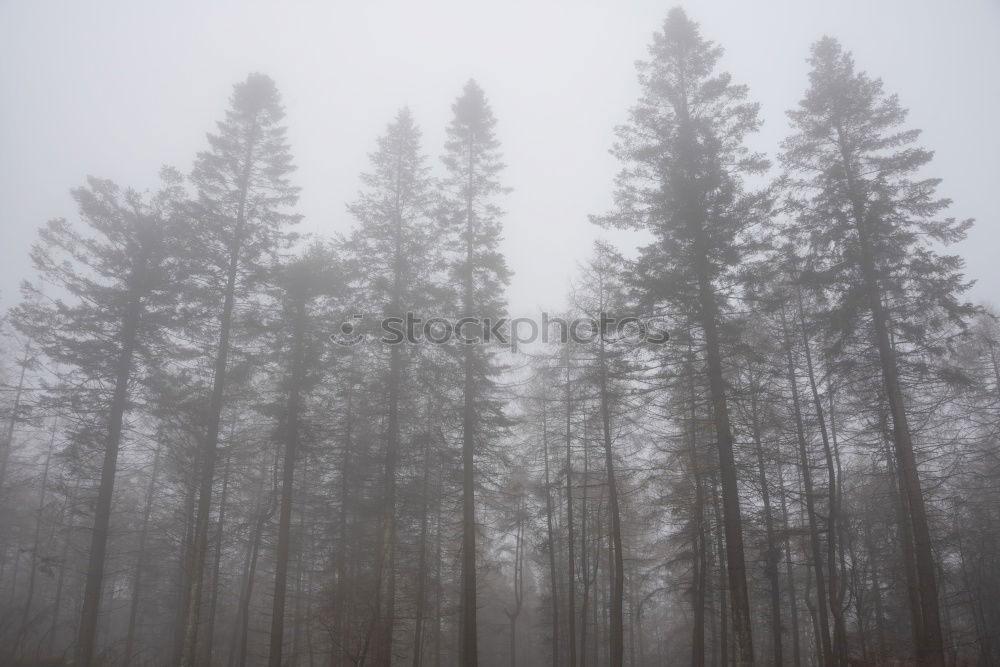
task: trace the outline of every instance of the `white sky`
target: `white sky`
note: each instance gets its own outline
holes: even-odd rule
[[[171,164],[186,173],[227,104],[232,84],[256,70],[274,77],[283,96],[301,196],[302,231],[325,235],[350,229],[345,203],[354,197],[374,143],[399,106],[409,104],[424,132],[424,148],[436,169],[451,104],[469,76],[477,79],[491,99],[508,168],[504,248],[515,276],[509,292],[513,316],[560,306],[578,262],[587,259],[593,239],[610,235],[587,222],[587,215],[608,209],[617,162],[606,152],[638,91],[633,63],[640,58],[673,3],[640,1],[290,2],[39,2],[0,0],[0,308],[16,302],[20,280],[31,275],[28,252],[39,225],[51,218],[77,215],[68,191],[91,174],[143,189],[155,186],[160,165]],[[945,178],[939,193],[955,200],[951,215],[977,218],[978,224],[958,251],[967,258],[969,277],[979,279],[972,298],[997,303],[1000,284],[1000,129],[1000,4],[996,0],[932,1],[743,2],[717,1],[683,3],[704,34],[727,49],[722,65],[761,102],[765,128],[751,143],[773,157],[787,128],[783,111],[795,105],[806,87],[808,45],[825,33],[838,37],[866,71],[881,77],[911,111],[911,125],[924,129],[923,144],[937,152],[928,174]],[[615,242],[634,245],[636,237],[617,232]]]

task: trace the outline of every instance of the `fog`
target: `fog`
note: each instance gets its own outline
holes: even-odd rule
[[[8,2],[0,15],[0,667],[390,667],[535,667],[1000,665],[1000,264],[1000,198],[1000,6],[993,1],[945,2],[494,2]]]

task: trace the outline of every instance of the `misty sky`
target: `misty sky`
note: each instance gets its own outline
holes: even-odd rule
[[[227,106],[232,85],[253,70],[271,75],[283,95],[304,221],[299,230],[325,236],[346,232],[353,226],[344,204],[355,196],[373,144],[401,105],[410,106],[424,133],[424,149],[436,170],[452,103],[469,77],[477,78],[491,100],[508,169],[504,248],[514,275],[509,297],[514,316],[561,304],[578,262],[587,258],[593,238],[613,236],[589,223],[586,215],[608,210],[617,163],[607,152],[638,91],[634,67],[673,3],[669,2],[308,2],[276,4],[241,2],[0,2],[0,308],[17,302],[19,281],[31,275],[28,252],[38,226],[50,218],[77,215],[68,191],[90,174],[142,189],[156,186],[158,168],[165,163],[186,172]],[[881,77],[911,111],[910,125],[924,129],[922,143],[937,154],[926,174],[945,179],[939,193],[955,200],[950,215],[977,218],[977,226],[957,251],[966,257],[975,300],[1000,303],[1000,129],[1000,2],[989,0],[954,2],[798,2],[687,2],[682,4],[707,37],[726,47],[723,65],[761,104],[765,126],[750,144],[773,157],[787,130],[784,111],[795,105],[805,90],[808,46],[824,33],[836,36],[853,52],[860,68]],[[615,243],[635,245],[637,237],[616,232]]]

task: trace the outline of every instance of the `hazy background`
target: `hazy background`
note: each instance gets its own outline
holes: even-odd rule
[[[68,191],[91,174],[143,189],[156,186],[158,167],[168,163],[188,173],[194,154],[206,146],[205,135],[224,114],[232,85],[253,70],[273,76],[283,96],[305,220],[299,230],[324,235],[347,232],[352,224],[344,204],[353,198],[377,137],[401,105],[409,105],[424,131],[424,149],[436,169],[452,101],[470,76],[477,79],[491,99],[508,168],[503,178],[514,190],[505,201],[505,251],[515,275],[510,290],[512,314],[560,305],[577,263],[588,257],[592,240],[609,233],[588,223],[586,215],[607,210],[617,162],[606,152],[638,91],[633,63],[640,58],[674,2],[348,2],[250,3],[19,2],[0,0],[0,309],[17,302],[19,281],[31,274],[28,252],[39,225],[50,218],[77,215]],[[911,110],[910,125],[924,129],[923,144],[937,152],[928,174],[944,178],[940,193],[955,200],[951,215],[979,219],[968,240],[957,250],[967,258],[969,276],[979,280],[972,297],[996,303],[1000,277],[1000,130],[1000,4],[994,0],[951,2],[687,2],[682,4],[708,37],[726,47],[723,65],[761,101],[765,127],[751,144],[773,156],[787,129],[784,113],[805,91],[808,46],[824,33],[836,36],[854,53],[859,67],[881,77]],[[622,232],[616,242],[635,243]]]

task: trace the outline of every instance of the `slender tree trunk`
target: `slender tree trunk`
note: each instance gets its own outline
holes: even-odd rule
[[[303,618],[302,608],[305,595],[304,591],[305,573],[305,559],[307,551],[307,535],[311,537],[311,533],[306,530],[305,515],[305,502],[303,501],[298,512],[297,539],[299,545],[297,550],[295,580],[295,592],[293,616],[292,651],[288,662],[293,667],[297,667],[302,652]],[[307,475],[309,467],[305,465],[301,478],[300,489],[305,497],[308,493],[309,486]],[[311,635],[306,627],[308,645],[307,653],[312,656]],[[309,544],[309,553],[311,553],[311,538]]]
[[[212,665],[214,656],[216,615],[218,605],[220,570],[224,532],[226,508],[228,497],[231,460],[231,453],[226,459],[223,475],[223,482],[220,496],[219,509],[219,515],[216,527],[215,540],[215,549],[210,592],[209,611],[201,661],[203,665]],[[231,431],[235,431],[235,419]]]
[[[264,480],[267,474],[262,471],[261,479],[258,489],[256,508],[253,514],[254,519],[247,546],[247,552],[244,565],[244,580],[241,588],[230,653],[227,663],[230,667],[244,667],[246,663],[248,631],[250,610],[260,545],[264,526],[271,514],[265,507],[264,497]]]
[[[601,555],[604,550],[604,534],[602,530],[594,533],[593,559],[594,568],[590,577],[594,592],[594,604],[590,605],[590,625],[594,630],[591,634],[590,653],[594,658],[595,663],[599,661],[602,629],[601,622],[604,618],[601,592],[604,580],[600,578],[601,570]],[[604,487],[601,486],[601,501],[598,505],[597,514],[600,517],[600,509],[604,503]]]
[[[440,667],[442,652],[442,629],[443,615],[442,611],[444,591],[442,581],[442,554],[443,548],[442,541],[443,489],[444,469],[443,462],[438,469],[437,496],[437,506],[435,532],[435,614],[434,663],[435,667]]]
[[[891,444],[891,431],[889,425],[889,417],[883,404],[880,413],[880,426],[883,436],[888,473],[891,482],[890,486],[899,534],[899,558],[903,565],[904,580],[909,609],[910,631],[915,659],[919,659],[919,647],[923,641],[921,630],[923,626],[916,569],[912,547],[913,542],[906,504],[907,499],[903,489],[903,481],[894,462],[893,451]]]
[[[827,560],[828,571],[828,600],[830,612],[833,618],[834,633],[831,651],[835,665],[846,667],[849,660],[842,598],[838,593],[839,588],[837,567],[838,553],[837,549],[838,535],[839,499],[837,493],[838,483],[826,418],[816,381],[812,359],[810,339],[805,317],[805,312],[801,289],[796,288],[796,292],[799,322],[807,374],[814,408],[820,431],[828,479]]]
[[[917,571],[913,553],[910,548],[913,543],[913,538],[907,516],[908,511],[903,479],[897,475],[893,490],[895,498],[894,505],[900,532],[900,557],[903,563],[907,594],[910,605],[910,614],[911,636],[913,638],[914,656],[919,661],[921,646],[925,638],[920,632],[923,626],[922,611],[919,599],[919,587]]]
[[[77,478],[72,490],[67,496],[64,511],[64,519],[67,521],[62,550],[60,556],[59,574],[57,579],[52,619],[47,645],[50,653],[56,644],[57,634],[63,634],[58,631],[61,617],[64,588],[67,570],[69,569],[68,556],[73,541],[75,528],[75,517],[72,505],[75,501],[80,482]]]
[[[395,594],[396,515],[396,480],[399,451],[399,423],[398,408],[401,377],[401,358],[399,346],[394,344],[390,353],[389,399],[388,428],[384,478],[384,503],[379,553],[378,575],[379,589],[376,599],[377,615],[373,663],[377,666],[391,664],[393,643]]]
[[[795,574],[792,557],[789,534],[791,529],[789,519],[783,473],[783,465],[778,464],[778,479],[780,504],[782,519],[782,524],[785,533],[784,546],[785,565],[787,582],[787,591],[791,622],[793,664],[797,666],[802,664],[799,623],[799,608],[795,582]]]
[[[782,307],[781,315],[785,347],[788,380],[792,396],[792,407],[795,424],[800,466],[804,489],[804,499],[809,528],[810,542],[817,589],[817,622],[822,664],[830,666],[834,664],[833,655],[829,632],[827,592],[823,564],[823,556],[820,541],[817,514],[815,507],[811,465],[809,460],[798,391],[798,387],[792,351],[792,344],[784,311]]]
[[[580,667],[586,667],[588,630],[588,619],[590,584],[588,557],[589,553],[587,541],[588,517],[588,489],[590,484],[589,465],[589,440],[588,423],[585,405],[583,423],[584,428],[583,439],[583,480],[581,498],[581,535],[580,546],[583,593],[580,618]]]
[[[478,667],[477,583],[476,560],[475,480],[475,440],[478,428],[478,417],[475,402],[476,365],[475,348],[471,345],[465,345],[463,349],[464,384],[463,389],[462,438],[462,500],[463,514],[462,522],[461,635],[460,657],[463,667]],[[466,249],[463,291],[463,313],[465,317],[474,317],[474,279],[473,270],[475,259],[473,250],[474,228],[474,209],[475,143],[470,140],[468,148],[468,181],[466,185],[465,232]]]
[[[23,656],[23,642],[31,621],[31,608],[33,603],[38,559],[39,544],[41,540],[41,533],[51,459],[55,443],[58,419],[53,419],[43,470],[38,507],[36,513],[32,547],[29,560],[29,570],[26,599],[19,628],[15,642],[15,652]]]
[[[728,582],[726,553],[724,542],[723,516],[719,506],[719,496],[717,486],[717,482],[712,480],[712,496],[714,511],[717,522],[716,539],[719,565],[720,569],[719,586],[720,605],[719,610],[719,655],[721,667],[727,667],[731,665],[729,652],[730,646],[729,621],[730,611],[727,605],[727,586]]]
[[[694,378],[693,353],[689,343],[688,350],[688,358],[684,368],[687,376],[690,411],[686,433],[688,441],[691,474],[695,489],[695,501],[692,513],[693,609],[692,642],[692,667],[705,667],[705,605],[707,588],[708,558],[708,548],[705,521],[705,494],[698,453],[697,400]]]
[[[203,447],[199,447],[199,451],[195,456],[196,461],[190,472],[190,476],[186,481],[184,508],[184,532],[180,551],[179,566],[179,573],[181,582],[175,614],[174,638],[171,664],[177,664],[182,658],[186,628],[186,620],[189,607],[188,600],[191,590],[190,579],[193,573],[193,551],[197,489],[197,484],[195,480],[198,471],[197,461],[200,457],[200,452]]]
[[[27,368],[31,359],[31,346],[30,342],[25,345],[23,357],[20,364],[21,368],[18,383],[15,391],[14,400],[9,418],[5,427],[2,448],[0,452],[0,490],[3,489],[6,478],[6,473],[13,444],[13,438],[15,431],[23,393]],[[4,556],[7,550],[4,549]]]
[[[244,667],[246,663],[250,612],[261,540],[263,529],[266,519],[262,517],[256,521],[252,538],[250,543],[249,560],[240,609],[238,614],[239,624],[236,641],[235,662],[235,667]]]
[[[549,557],[552,636],[552,653],[553,667],[559,667],[560,624],[559,619],[558,588],[558,581],[556,565],[556,549],[553,525],[553,505],[551,495],[551,488],[548,445],[547,440],[547,430],[546,407],[543,398],[542,409],[542,432],[545,484],[547,536]]]
[[[740,667],[748,667],[754,665],[754,658],[742,528],[742,519],[738,491],[738,482],[734,451],[734,445],[726,393],[726,384],[722,364],[721,348],[718,331],[716,298],[707,268],[707,247],[699,264],[698,289],[701,312],[702,327],[705,335],[707,371],[715,425],[719,461],[728,581],[736,653],[734,664]],[[704,236],[704,230],[700,230],[700,236]],[[707,243],[702,239],[700,246]]]
[[[149,483],[147,489],[141,529],[134,571],[130,605],[129,620],[123,659],[124,666],[129,667],[132,661],[134,644],[141,594],[142,574],[146,564],[147,554],[146,547],[153,502],[155,498],[162,444],[162,440],[158,436]]]
[[[15,432],[23,394],[27,367],[31,358],[31,343],[27,342],[24,347],[24,354],[20,363],[21,368],[18,383],[15,390],[14,399],[10,414],[4,429],[3,438],[0,442],[0,499],[3,498],[3,490],[9,461],[13,446],[13,438]],[[6,571],[10,541],[7,535],[0,535],[0,574],[0,578]],[[11,587],[10,600],[14,601],[17,585],[17,576],[11,579]],[[19,552],[15,548],[15,565]]]
[[[757,399],[758,391],[753,373],[753,362],[748,364],[752,434],[758,467],[758,473],[763,503],[767,551],[765,559],[765,572],[770,584],[770,589],[772,644],[773,663],[779,667],[784,663],[781,631],[782,625],[778,564],[780,557],[775,537],[770,495],[765,467]]]
[[[513,611],[505,610],[510,625],[510,667],[517,667],[517,621],[523,605],[523,580],[524,544],[524,500],[522,494],[518,499],[518,504],[516,508],[515,545],[513,576],[513,585],[515,602]]]
[[[693,512],[693,594],[693,610],[694,614],[692,630],[692,667],[705,667],[705,605],[708,565],[706,555],[707,547],[704,514],[704,491],[699,471],[693,467],[692,472],[695,482],[695,504]],[[692,465],[696,466],[694,451],[695,447],[692,447]]]
[[[133,359],[143,307],[142,297],[145,291],[146,271],[146,257],[140,257],[129,278],[129,294],[120,332],[115,384],[108,417],[108,438],[106,443],[94,519],[85,589],[76,647],[76,662],[79,667],[91,667],[93,662],[102,593],[107,543],[109,535],[111,508],[119,451],[128,399],[128,386],[133,366]]]
[[[276,549],[275,580],[272,609],[269,658],[269,667],[281,667],[283,646],[288,567],[290,550],[290,538],[294,485],[294,473],[299,444],[299,426],[301,406],[301,388],[304,381],[305,367],[304,351],[306,330],[306,294],[297,294],[293,327],[293,344],[289,394],[285,411],[284,436],[284,452],[278,533],[278,539]]]
[[[569,667],[577,667],[576,624],[575,592],[576,586],[575,546],[573,504],[572,428],[572,405],[570,375],[570,360],[567,346],[566,351],[565,409],[565,445],[567,524],[567,617],[568,635],[567,639],[568,647]]]
[[[850,665],[850,646],[847,636],[845,613],[849,605],[848,596],[849,571],[846,559],[848,547],[854,549],[850,541],[854,539],[849,524],[843,523],[843,473],[837,433],[837,420],[835,406],[835,386],[828,379],[828,416],[833,460],[827,462],[830,472],[835,471],[835,490],[836,510],[831,517],[831,529],[836,541],[836,549],[830,549],[830,558],[836,557],[840,575],[835,579],[831,579],[831,602],[834,606],[834,614],[835,648],[844,667]]]
[[[818,664],[823,664],[823,648],[820,641],[821,632],[817,615],[817,610],[812,598],[813,574],[814,570],[810,568],[806,568],[806,584],[803,598],[809,615],[809,619],[813,629],[813,637],[815,641],[815,653]],[[800,524],[804,523],[802,516],[802,510],[800,507]]]
[[[864,524],[864,531],[865,545],[871,567],[872,585],[875,609],[875,619],[878,649],[878,660],[884,660],[887,656],[887,650],[885,634],[885,625],[882,596],[881,583],[878,566],[879,558],[875,548],[874,538],[871,532],[871,523],[867,519]]]
[[[420,520],[420,535],[418,543],[418,556],[415,627],[414,628],[413,667],[421,667],[423,655],[423,630],[426,600],[426,561],[427,541],[429,517],[428,504],[431,458],[432,424],[432,411],[428,405],[427,416],[427,425],[424,444]]]
[[[353,403],[354,379],[357,372],[357,355],[352,353],[350,373],[347,384],[345,398],[344,439],[341,462],[340,481],[339,540],[336,556],[336,597],[334,605],[336,611],[335,620],[334,637],[339,636],[339,641],[334,640],[331,655],[331,665],[343,665],[349,634],[349,616],[351,608],[348,592],[349,588],[347,566],[347,557],[349,537],[348,528],[352,495],[351,475],[353,471],[352,464],[353,440]]]
[[[463,420],[463,445],[462,452],[463,480],[463,503],[462,576],[462,619],[462,627],[461,658],[463,666],[477,667],[478,663],[476,574],[476,548],[474,451],[475,447],[475,424],[473,352],[470,346],[463,349],[465,358],[464,367],[465,374]]]
[[[611,549],[610,574],[611,602],[609,636],[610,667],[621,667],[624,659],[624,638],[623,634],[624,580],[623,552],[620,509],[611,430],[611,411],[608,381],[608,367],[603,331],[599,339],[598,352],[600,391],[600,408],[609,504],[609,540]]]
[[[854,603],[856,630],[862,663],[867,665],[870,661],[869,640],[870,629],[868,623],[868,597],[865,589],[867,569],[859,566],[860,559],[854,545],[854,539],[848,530],[843,533],[847,538],[852,563],[854,564],[850,571],[850,587]],[[847,569],[841,568],[846,573]]]

